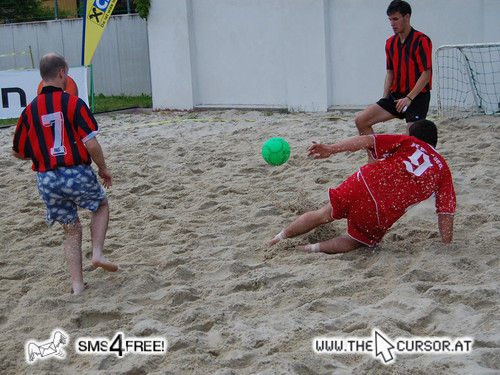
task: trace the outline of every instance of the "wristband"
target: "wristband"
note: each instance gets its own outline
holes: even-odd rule
[[[283,230],[273,238],[279,241],[286,238],[285,233],[284,235],[284,230]]]
[[[409,99],[410,99],[411,102],[414,100],[408,96],[405,97]]]
[[[320,251],[320,244],[318,243],[316,243],[311,245],[310,250],[311,252],[315,253]]]

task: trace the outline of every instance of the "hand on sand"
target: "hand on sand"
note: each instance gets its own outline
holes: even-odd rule
[[[109,272],[115,272],[118,270],[118,266],[113,263],[109,261],[104,257],[100,257],[102,258],[93,258],[92,263],[95,267],[100,267],[104,269]]]

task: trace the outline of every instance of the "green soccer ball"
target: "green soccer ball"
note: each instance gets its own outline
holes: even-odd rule
[[[275,166],[280,165],[284,163],[289,159],[290,153],[290,147],[288,143],[284,139],[277,137],[273,137],[265,142],[262,148],[262,155],[265,161],[269,164]]]

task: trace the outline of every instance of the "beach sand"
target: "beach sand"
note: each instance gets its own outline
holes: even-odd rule
[[[116,274],[92,267],[88,212],[79,211],[83,227],[84,278],[89,287],[80,296],[72,296],[63,247],[64,234],[59,224],[48,228],[31,163],[14,159],[10,153],[14,128],[0,129],[0,360],[1,374],[434,374],[497,374],[500,370],[499,270],[500,230],[499,209],[500,117],[479,116],[455,121],[437,121],[440,139],[437,148],[447,161],[453,174],[458,203],[453,244],[440,243],[433,197],[407,212],[388,232],[380,246],[339,255],[308,254],[295,250],[295,245],[320,241],[345,233],[346,221],[338,221],[269,248],[268,241],[301,213],[324,206],[329,187],[336,187],[367,161],[365,152],[338,154],[322,161],[305,157],[312,140],[330,143],[356,135],[353,112],[339,110],[325,113],[270,113],[263,111],[222,110],[197,112],[140,112],[97,115],[101,130],[99,138],[115,183],[107,192],[111,213],[104,254],[121,268]],[[367,354],[314,354],[314,337],[369,337],[376,327],[392,340],[401,337],[473,337],[473,350],[467,354],[399,354],[389,366]],[[74,350],[77,337],[113,338],[118,331],[129,337],[165,337],[169,349],[162,355],[81,355]],[[25,358],[26,341],[46,342],[57,327],[69,334],[66,359],[51,358],[27,364]],[[269,167],[260,156],[263,141],[275,136],[288,140],[292,154],[286,165]],[[406,130],[403,121],[395,120],[374,128],[380,133],[401,133]]]

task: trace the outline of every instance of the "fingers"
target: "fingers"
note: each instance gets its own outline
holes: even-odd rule
[[[395,101],[396,103],[396,109],[398,112],[402,112],[403,106],[404,106],[403,103],[403,99],[399,99]]]
[[[313,155],[317,152],[314,150],[313,150],[309,149],[308,152],[307,157],[308,155],[308,157]]]
[[[308,157],[312,156],[317,153],[319,152],[313,147],[315,146],[310,146],[312,147],[308,149],[307,155]]]
[[[406,97],[404,98],[395,100],[394,102],[396,103],[396,110],[399,112],[405,112],[408,107],[411,103],[411,101],[407,98]]]
[[[108,188],[112,186],[112,179],[110,175],[109,177],[105,177],[103,180],[103,186],[106,188]]]
[[[322,149],[314,149],[316,150],[309,151],[307,156],[313,156],[314,159],[319,159],[328,158],[331,154],[328,150]]]
[[[316,141],[312,141],[313,145],[309,147],[308,152],[311,152],[316,149],[319,145]]]
[[[395,103],[396,110],[397,112],[401,112],[400,103],[400,99],[394,101]]]
[[[101,171],[100,170],[99,175],[103,180],[102,185],[106,188],[108,188],[112,186],[112,177],[110,173],[108,172]]]
[[[315,159],[325,157],[325,155],[322,155],[325,153],[324,146],[324,145],[315,141],[312,141],[313,145],[309,147],[307,157],[315,155],[314,156]]]
[[[307,156],[309,156],[307,157],[313,156],[313,158],[318,159],[316,158],[321,158],[323,157],[321,151],[317,150],[312,151],[308,152]]]

